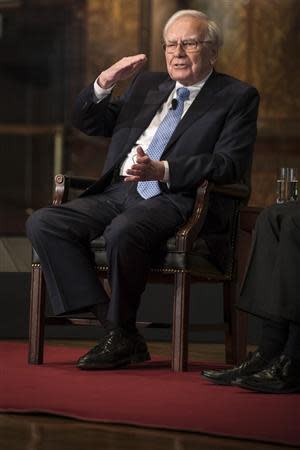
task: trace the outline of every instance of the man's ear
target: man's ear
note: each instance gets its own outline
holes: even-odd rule
[[[217,59],[218,55],[218,49],[216,47],[212,47],[210,50],[210,55],[209,60],[212,67],[215,63]]]

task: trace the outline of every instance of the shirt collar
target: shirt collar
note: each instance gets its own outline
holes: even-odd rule
[[[179,87],[187,87],[191,92],[191,93],[197,90],[198,92],[203,87],[205,83],[208,79],[212,73],[212,69],[207,76],[203,79],[193,85],[188,86],[184,86],[178,81],[176,82],[175,89],[175,93]]]
[[[175,87],[170,96],[167,103],[168,103],[168,107],[171,108],[172,106],[172,100],[177,98],[177,89],[181,87],[187,87],[190,91],[190,96],[188,100],[186,100],[190,102],[194,100],[212,73],[213,71],[212,69],[207,76],[205,78],[198,82],[193,85],[187,86],[182,85],[179,81],[176,81]]]

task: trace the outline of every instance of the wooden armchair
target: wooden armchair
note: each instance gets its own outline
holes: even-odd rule
[[[223,185],[216,185],[212,183],[204,182],[198,189],[194,212],[185,225],[166,244],[166,253],[152,265],[149,281],[174,283],[174,293],[172,333],[172,370],[177,371],[187,370],[188,358],[188,331],[201,329],[203,325],[194,325],[189,327],[189,308],[190,286],[192,282],[223,283],[223,295],[224,323],[211,325],[213,329],[223,328],[225,332],[225,348],[226,362],[236,364],[246,357],[246,314],[235,310],[235,303],[239,274],[237,256],[237,250],[240,206],[247,201],[249,194],[249,189],[245,184]],[[203,242],[199,235],[205,219],[211,192],[217,192],[235,199],[235,210],[232,222],[231,237],[230,262],[225,273],[217,269],[214,264],[207,259],[203,253]],[[29,364],[39,364],[43,363],[44,329],[45,325],[56,325],[60,324],[85,325],[99,323],[94,319],[87,317],[45,317],[45,285],[43,274],[38,255],[33,250],[30,308],[29,343]],[[70,188],[82,190],[95,180],[57,175],[55,179],[55,189],[53,204],[58,205],[67,200]],[[104,238],[100,237],[90,244],[95,257],[95,263],[100,277],[104,280],[108,268],[106,258]],[[136,324],[151,327],[166,327],[167,324],[149,323]],[[210,325],[205,325],[205,330]]]

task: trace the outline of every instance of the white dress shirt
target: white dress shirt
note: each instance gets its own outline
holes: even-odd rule
[[[136,151],[137,146],[141,146],[146,154],[150,143],[152,140],[157,129],[171,107],[172,109],[172,100],[177,99],[177,89],[181,87],[187,87],[190,91],[190,96],[184,103],[184,107],[182,117],[184,116],[209,77],[212,72],[212,70],[202,81],[190,86],[184,86],[179,82],[177,80],[175,87],[170,94],[168,98],[161,106],[156,113],[148,127],[144,130],[127,156],[120,169],[120,176],[127,176],[127,170],[134,164],[137,152]],[[109,89],[102,89],[97,82],[98,78],[94,81],[94,93],[98,103],[111,93],[113,87]],[[163,161],[165,166],[165,171],[163,181],[169,183],[169,165],[167,161]]]

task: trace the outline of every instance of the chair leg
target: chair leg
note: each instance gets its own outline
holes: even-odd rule
[[[236,306],[237,284],[234,282],[225,282],[223,287],[224,305],[224,320],[226,328],[225,335],[225,355],[226,363],[231,364],[238,364],[245,359],[247,351],[247,313],[237,310]]]
[[[190,275],[187,273],[176,273],[174,283],[174,295],[173,318],[172,356],[172,371],[179,372],[186,371],[188,364],[188,336],[189,314],[190,281]]]
[[[32,268],[31,287],[30,310],[29,335],[29,347],[28,360],[29,364],[43,364],[44,337],[45,317],[45,284],[43,274],[40,265],[33,265]]]

